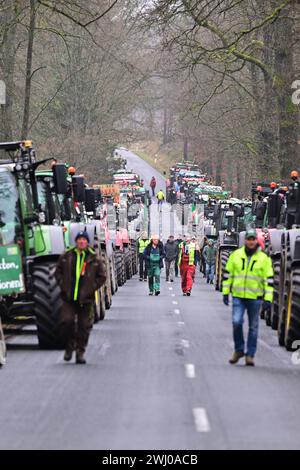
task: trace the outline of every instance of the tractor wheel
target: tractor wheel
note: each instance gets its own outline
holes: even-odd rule
[[[292,270],[291,277],[290,289],[288,297],[288,301],[286,318],[285,339],[285,345],[287,350],[293,350],[293,345],[294,341],[299,340],[300,336],[300,269],[299,267]]]
[[[125,253],[123,253],[125,252],[121,253],[122,271],[122,285],[124,285],[125,284],[127,279],[126,272],[126,266]]]
[[[100,291],[99,289],[99,293],[100,313],[100,321],[104,320],[105,318],[106,313],[105,298],[105,291],[104,287],[101,287]]]
[[[229,257],[232,251],[231,249],[221,248],[220,251],[219,271],[218,278],[218,286],[220,291],[222,292],[223,277],[224,275],[226,265]]]
[[[109,310],[112,304],[112,295],[111,286],[110,284],[105,286],[105,306],[106,310]]]
[[[289,300],[288,298],[290,290],[290,259],[287,255],[287,259],[285,263],[284,270],[281,271],[282,280],[281,281],[279,309],[278,324],[278,331],[277,329],[278,337],[278,341],[280,346],[285,346],[286,328],[287,309]]]
[[[123,282],[123,276],[122,272],[123,270],[122,253],[118,251],[116,252],[115,253],[115,263],[117,279],[117,283],[119,287],[122,286]]]
[[[277,330],[278,329],[279,309],[279,301],[280,279],[280,259],[275,259],[273,263],[274,275],[274,298],[272,303],[271,312],[271,326],[273,330]]]
[[[53,263],[46,263],[34,266],[33,277],[34,314],[36,318],[37,334],[40,349],[62,349],[65,347],[65,343],[62,337],[61,332],[62,317],[61,312],[62,302],[60,293],[60,289],[55,278],[55,273],[56,265]]]
[[[126,280],[128,280],[132,278],[132,261],[131,254],[130,250],[127,249],[125,252],[124,256],[125,262]]]

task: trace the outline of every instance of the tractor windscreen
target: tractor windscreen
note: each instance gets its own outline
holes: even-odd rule
[[[4,245],[16,243],[16,233],[17,229],[20,225],[19,202],[18,192],[15,179],[11,172],[5,169],[0,169],[0,244]]]

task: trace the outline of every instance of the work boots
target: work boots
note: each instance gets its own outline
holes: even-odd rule
[[[64,361],[68,362],[71,361],[73,353],[73,350],[68,348],[67,348],[64,355]]]
[[[234,364],[238,363],[239,360],[243,357],[244,357],[244,353],[242,352],[234,352],[232,357],[229,361],[230,364]]]
[[[86,364],[86,359],[84,357],[84,353],[82,352],[77,352],[76,355],[76,364]]]
[[[250,366],[254,367],[255,366],[254,359],[254,358],[250,356],[246,356],[245,359],[245,364],[246,366]]]

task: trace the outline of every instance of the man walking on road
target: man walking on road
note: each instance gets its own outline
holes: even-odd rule
[[[163,243],[159,239],[159,235],[152,235],[151,241],[146,248],[144,252],[144,256],[146,261],[148,278],[149,286],[149,295],[155,294],[157,297],[160,293],[160,274],[163,267],[164,250]]]
[[[55,275],[61,290],[63,302],[62,310],[63,336],[66,342],[66,349],[64,357],[65,362],[72,359],[73,351],[76,350],[76,363],[85,365],[86,361],[84,355],[88,340],[91,326],[93,305],[95,300],[95,291],[99,289],[104,283],[106,279],[105,269],[101,260],[97,257],[95,252],[89,246],[89,237],[86,231],[80,231],[75,238],[76,247],[70,249],[64,254],[60,256],[57,266]]]
[[[179,245],[179,249],[178,266],[179,266],[182,280],[182,290],[184,296],[190,296],[192,290],[195,274],[195,269],[199,255],[199,251],[195,242],[190,240],[190,236],[186,235],[185,240]]]
[[[170,235],[165,245],[165,255],[166,277],[166,281],[168,281],[173,282],[174,280],[175,269],[175,265],[178,253],[178,245],[175,240],[173,235]]]
[[[139,261],[139,280],[142,281],[147,281],[147,269],[145,260],[144,255],[145,248],[147,247],[150,242],[150,240],[149,240],[146,232],[143,232],[142,236],[138,243]]]
[[[156,198],[157,196],[158,206],[158,210],[161,210],[163,202],[164,202],[165,198],[164,192],[160,189],[159,192],[158,191]]]
[[[213,284],[215,272],[216,256],[216,249],[214,245],[213,240],[208,240],[208,244],[203,248],[203,250],[202,254],[205,261],[206,271],[206,275],[207,283]]]
[[[152,195],[153,197],[155,196],[156,180],[154,176],[153,175],[150,181],[150,186],[152,191]]]
[[[245,246],[233,252],[229,258],[226,265],[223,283],[223,301],[225,305],[229,305],[229,293],[232,294],[233,337],[234,337],[235,350],[232,357],[229,362],[235,365],[245,354],[245,346],[243,332],[243,321],[246,310],[248,315],[249,328],[245,362],[247,366],[254,366],[254,358],[257,347],[259,316],[259,311],[263,300],[265,309],[270,308],[273,297],[273,269],[270,257],[263,252],[259,246],[255,229],[246,231]]]

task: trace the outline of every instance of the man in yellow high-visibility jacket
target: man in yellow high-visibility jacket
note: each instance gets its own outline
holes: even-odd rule
[[[262,302],[264,302],[264,309],[270,309],[273,298],[273,269],[270,257],[262,251],[258,244],[256,230],[252,229],[246,232],[245,242],[245,246],[233,252],[227,261],[223,282],[223,301],[225,305],[229,305],[229,294],[232,293],[233,303],[233,334],[235,347],[235,351],[229,362],[235,365],[245,354],[245,346],[243,332],[243,321],[245,312],[247,309],[249,324],[249,328],[246,355],[246,365],[250,366],[254,366],[254,358],[257,347],[259,316],[259,312]]]
[[[142,281],[147,281],[147,272],[146,263],[144,257],[144,253],[145,249],[151,241],[148,239],[147,232],[143,232],[142,236],[138,243],[139,261],[139,280]]]

